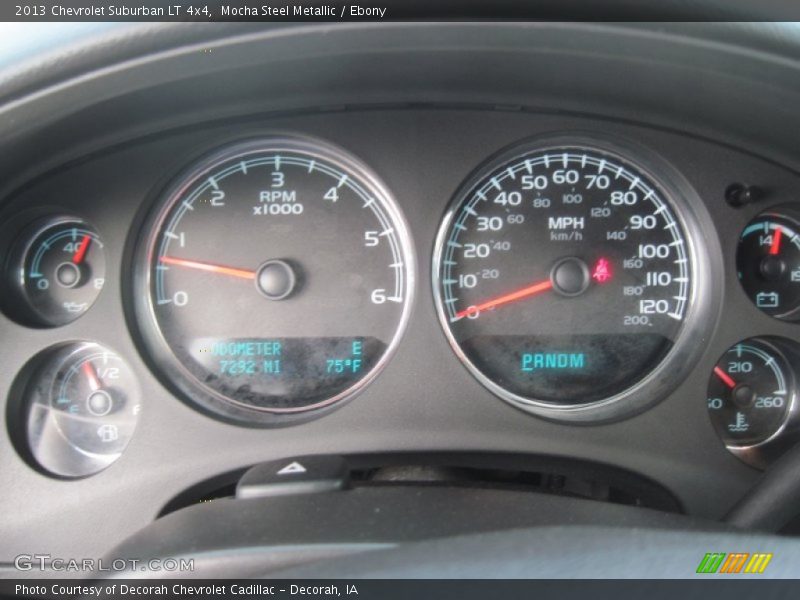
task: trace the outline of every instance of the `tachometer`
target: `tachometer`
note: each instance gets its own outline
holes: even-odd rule
[[[686,346],[690,332],[696,333],[706,325],[698,322],[701,293],[709,282],[697,278],[706,267],[683,194],[616,151],[598,145],[553,142],[520,147],[491,161],[458,193],[439,232],[434,261],[434,290],[441,322],[456,353],[479,380],[499,396],[526,410],[555,418],[592,419],[612,417],[658,398],[676,381],[691,349]]]
[[[154,365],[187,397],[219,415],[246,422],[273,423],[277,416],[317,409],[351,396],[375,376],[388,359],[407,320],[413,286],[414,260],[405,223],[391,195],[369,170],[340,150],[319,142],[290,138],[270,138],[241,143],[220,151],[191,169],[174,185],[154,212],[139,250],[135,288],[137,319]]]

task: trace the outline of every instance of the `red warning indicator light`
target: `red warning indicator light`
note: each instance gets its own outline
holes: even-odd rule
[[[611,266],[608,260],[604,258],[600,258],[595,265],[592,274],[592,278],[596,281],[601,284],[605,283],[611,280],[612,274]]]

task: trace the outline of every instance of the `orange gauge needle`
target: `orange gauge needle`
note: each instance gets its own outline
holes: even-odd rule
[[[72,262],[77,265],[81,264],[84,259],[88,249],[91,239],[90,235],[85,235],[82,240],[77,249],[73,257]]]
[[[779,254],[780,250],[780,246],[782,238],[782,227],[778,226],[774,231],[772,243],[769,250],[769,255],[775,255]]]
[[[551,280],[549,279],[521,289],[489,300],[475,306],[471,306],[455,314],[456,318],[460,318],[471,315],[506,304],[533,296],[542,292],[552,289],[553,285]]]
[[[180,266],[214,273],[227,275],[240,278],[254,280],[256,276],[255,271],[235,268],[203,262],[188,260],[167,256],[160,256],[159,261],[164,264]]]
[[[88,361],[82,364],[82,369],[87,378],[89,382],[90,387],[93,392],[98,390],[102,387],[99,379],[93,367]]]
[[[736,382],[722,369],[718,366],[714,367],[714,372],[725,384],[725,385],[732,389],[736,387]]]

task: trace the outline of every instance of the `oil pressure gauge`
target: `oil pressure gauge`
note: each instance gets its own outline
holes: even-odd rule
[[[786,447],[795,433],[796,371],[799,355],[796,343],[781,338],[761,337],[744,340],[728,349],[715,366],[708,387],[708,410],[714,428],[729,450],[753,466],[762,466]]]
[[[40,326],[49,327],[64,325],[75,320],[88,310],[96,300],[105,283],[105,259],[102,241],[94,229],[82,220],[68,217],[52,217],[33,223],[19,238],[12,249],[6,275],[10,290],[17,301],[13,307],[20,312],[21,320]]]

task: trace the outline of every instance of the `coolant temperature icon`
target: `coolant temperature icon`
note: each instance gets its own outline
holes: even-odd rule
[[[746,432],[749,428],[749,424],[747,421],[745,414],[741,412],[736,412],[735,423],[729,424],[728,427],[729,431],[734,432]]]

